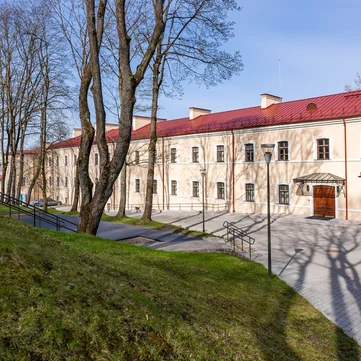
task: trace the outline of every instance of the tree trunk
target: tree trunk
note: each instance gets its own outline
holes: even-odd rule
[[[89,177],[87,160],[88,162],[93,139],[88,143],[82,139],[79,161],[79,171],[82,194],[82,202],[78,227],[78,231],[96,235],[105,205],[112,193],[114,184],[124,164],[129,147],[131,136],[133,112],[136,99],[135,94],[137,87],[143,79],[144,75],[153,56],[161,35],[164,31],[164,23],[163,16],[164,0],[154,0],[153,5],[155,21],[153,32],[149,40],[148,46],[134,75],[131,68],[130,37],[127,32],[126,15],[126,2],[122,0],[116,1],[116,14],[117,30],[119,41],[118,61],[119,73],[119,90],[121,111],[119,121],[119,131],[113,158],[109,162],[108,149],[105,136],[105,110],[103,101],[99,53],[101,45],[104,27],[104,16],[107,0],[99,0],[97,18],[95,14],[94,0],[86,0],[87,21],[87,31],[89,38],[91,73],[93,80],[92,91],[96,117],[97,131],[97,145],[100,156],[100,176],[93,197],[91,193],[92,182]],[[88,115],[83,113],[81,109],[82,136],[89,136],[90,114],[84,123],[83,118]],[[84,93],[86,97],[88,92]]]
[[[142,219],[146,221],[150,221],[151,219],[153,204],[153,190],[154,172],[156,151],[157,135],[156,129],[158,108],[159,92],[160,86],[162,82],[163,78],[163,71],[160,75],[160,70],[161,62],[163,57],[161,51],[161,42],[157,45],[157,55],[154,64],[153,70],[152,91],[152,108],[151,112],[150,135],[150,139],[149,148],[147,181],[146,190],[146,195],[144,212],[142,218]],[[161,36],[161,40],[164,38]]]
[[[118,212],[116,216],[116,217],[121,218],[125,216],[126,214],[126,200],[127,184],[126,179],[127,181],[127,170],[126,172],[127,165],[125,161],[120,174],[120,200]]]
[[[19,169],[18,182],[16,192],[16,198],[19,199],[20,199],[22,185],[23,181],[24,169],[24,148],[25,134],[22,134],[20,142],[20,147],[19,166],[18,164]]]
[[[47,183],[46,178],[45,161],[45,157],[46,159],[45,155],[42,160],[42,190],[43,206],[43,210],[46,211],[47,211]]]
[[[78,210],[79,196],[80,187],[79,180],[79,176],[78,163],[76,166],[75,187],[74,185],[74,196],[72,206],[70,211],[72,212],[76,212]]]

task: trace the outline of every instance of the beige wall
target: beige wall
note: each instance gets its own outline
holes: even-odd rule
[[[266,212],[266,165],[261,147],[261,143],[276,143],[282,141],[289,141],[289,161],[278,161],[277,146],[270,165],[271,185],[271,210],[275,213],[291,213],[309,216],[313,215],[313,196],[300,196],[296,194],[298,186],[293,183],[294,178],[318,172],[328,172],[345,178],[344,127],[342,120],[333,121],[313,122],[289,126],[274,126],[234,131],[234,199],[235,212],[249,213],[254,212]],[[201,209],[202,193],[200,168],[206,168],[205,197],[209,209],[219,210],[226,209],[233,211],[232,192],[233,187],[232,166],[232,132],[225,132],[172,137],[165,139],[159,139],[157,145],[157,160],[155,174],[158,186],[157,192],[154,196],[154,208],[177,209]],[[348,191],[349,205],[349,219],[361,219],[361,180],[358,176],[361,170],[361,119],[347,120]],[[130,206],[143,208],[145,197],[145,188],[147,172],[147,146],[148,140],[131,142],[128,157],[127,178],[127,201]],[[53,157],[53,185],[50,193],[63,202],[70,204],[73,196],[75,169],[73,158],[78,149],[55,149]],[[316,143],[317,138],[330,138],[330,160],[321,161],[317,160]],[[280,205],[278,201],[278,184],[288,184],[290,188],[290,205]],[[345,219],[346,201],[345,194],[336,197],[336,217]],[[114,192],[108,202],[111,209],[117,208],[119,203],[120,184],[118,179],[114,186]],[[255,151],[255,161],[251,163],[245,162],[244,144],[253,142]],[[255,183],[255,202],[245,202],[245,183]],[[90,159],[90,172],[92,179],[99,178],[99,166],[95,166],[94,160],[97,149],[94,145]],[[216,199],[216,182],[225,182],[226,199]],[[216,145],[225,145],[225,160],[222,164],[216,161]],[[200,186],[200,197],[192,197],[192,181],[198,181]],[[192,163],[192,147],[199,147],[199,163]],[[176,163],[170,163],[170,150],[173,146],[177,151]],[[177,195],[170,195],[172,179],[177,181]],[[135,192],[135,179],[140,179],[140,193]],[[140,163],[135,165],[135,151],[139,151]],[[60,178],[60,187],[56,186],[56,177]],[[68,165],[65,167],[65,155],[68,155]],[[113,155],[113,144],[109,144],[110,152]],[[56,166],[56,156],[59,156],[59,167]],[[68,177],[68,187],[65,187],[65,177]]]

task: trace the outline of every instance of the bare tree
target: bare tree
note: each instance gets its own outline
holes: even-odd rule
[[[360,90],[361,88],[361,77],[359,73],[357,73],[355,78],[354,81],[354,86],[348,85],[345,86],[345,90],[348,91]]]
[[[185,79],[192,79],[199,83],[207,86],[214,85],[238,73],[242,68],[242,60],[238,51],[233,54],[221,50],[221,46],[232,36],[233,23],[227,20],[227,11],[240,9],[235,1],[196,0],[198,1],[178,0],[170,10],[166,18],[166,35],[158,45],[152,64],[152,73],[153,77],[152,88],[152,104],[149,152],[145,208],[142,219],[147,221],[151,220],[153,197],[153,189],[154,169],[157,137],[156,128],[159,98],[163,82],[166,79],[172,88],[179,92],[181,88],[181,82]],[[167,95],[167,91],[163,88],[163,92]]]
[[[106,119],[102,85],[102,75],[100,63],[100,53],[102,44],[107,4],[107,0],[100,0],[97,9],[93,0],[86,0],[87,18],[87,27],[90,49],[90,60],[88,64],[90,68],[90,74],[88,80],[80,90],[80,116],[82,127],[82,135],[79,153],[79,177],[82,194],[82,198],[78,231],[96,234],[104,207],[112,193],[114,184],[123,166],[127,152],[129,147],[136,90],[143,79],[160,37],[164,30],[163,16],[164,12],[164,0],[154,0],[152,4],[152,19],[147,11],[147,2],[144,2],[145,8],[139,8],[139,2],[135,1],[133,5],[122,0],[116,0],[115,5],[115,14],[117,29],[117,37],[119,42],[118,61],[118,71],[120,75],[119,88],[121,109],[119,123],[119,134],[116,140],[114,154],[111,161],[108,156],[108,147],[105,135],[105,123]],[[127,16],[133,15],[133,10],[145,12],[141,15],[153,23],[153,29],[143,56],[141,56],[134,72],[130,62],[131,40],[128,33],[129,25]],[[94,103],[96,123],[96,133],[97,145],[100,158],[100,176],[93,195],[93,184],[89,176],[89,156],[95,132],[90,119],[90,113],[87,100],[91,80],[92,84],[91,89]]]

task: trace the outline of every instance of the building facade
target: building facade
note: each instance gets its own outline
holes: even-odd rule
[[[261,106],[212,114],[210,110],[190,107],[189,117],[175,120],[161,121],[157,124],[157,157],[153,189],[154,209],[202,209],[203,197],[208,210],[244,213],[266,212],[267,192],[266,164],[261,144],[270,143],[275,145],[270,165],[271,211],[278,214],[297,214],[307,216],[323,216],[347,219],[361,219],[361,180],[359,176],[361,169],[361,91],[350,92],[283,103],[281,98],[268,94],[261,94]],[[136,116],[127,161],[127,208],[144,208],[149,135],[149,118]],[[71,203],[74,190],[76,165],[80,138],[76,129],[73,138],[53,145],[49,157],[49,195],[67,204]],[[90,172],[95,184],[100,173],[97,147],[94,143],[90,159]],[[107,138],[111,157],[119,131],[116,125],[107,125]],[[120,182],[118,178],[108,205],[108,209],[117,209],[120,197]]]

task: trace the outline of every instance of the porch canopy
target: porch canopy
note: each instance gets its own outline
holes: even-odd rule
[[[300,177],[294,178],[293,182],[298,185],[298,189],[297,193],[300,195],[310,195],[309,187],[304,187],[305,185],[310,184],[337,184],[337,191],[338,195],[343,192],[343,187],[345,184],[345,179],[330,173],[313,173],[308,175]]]

